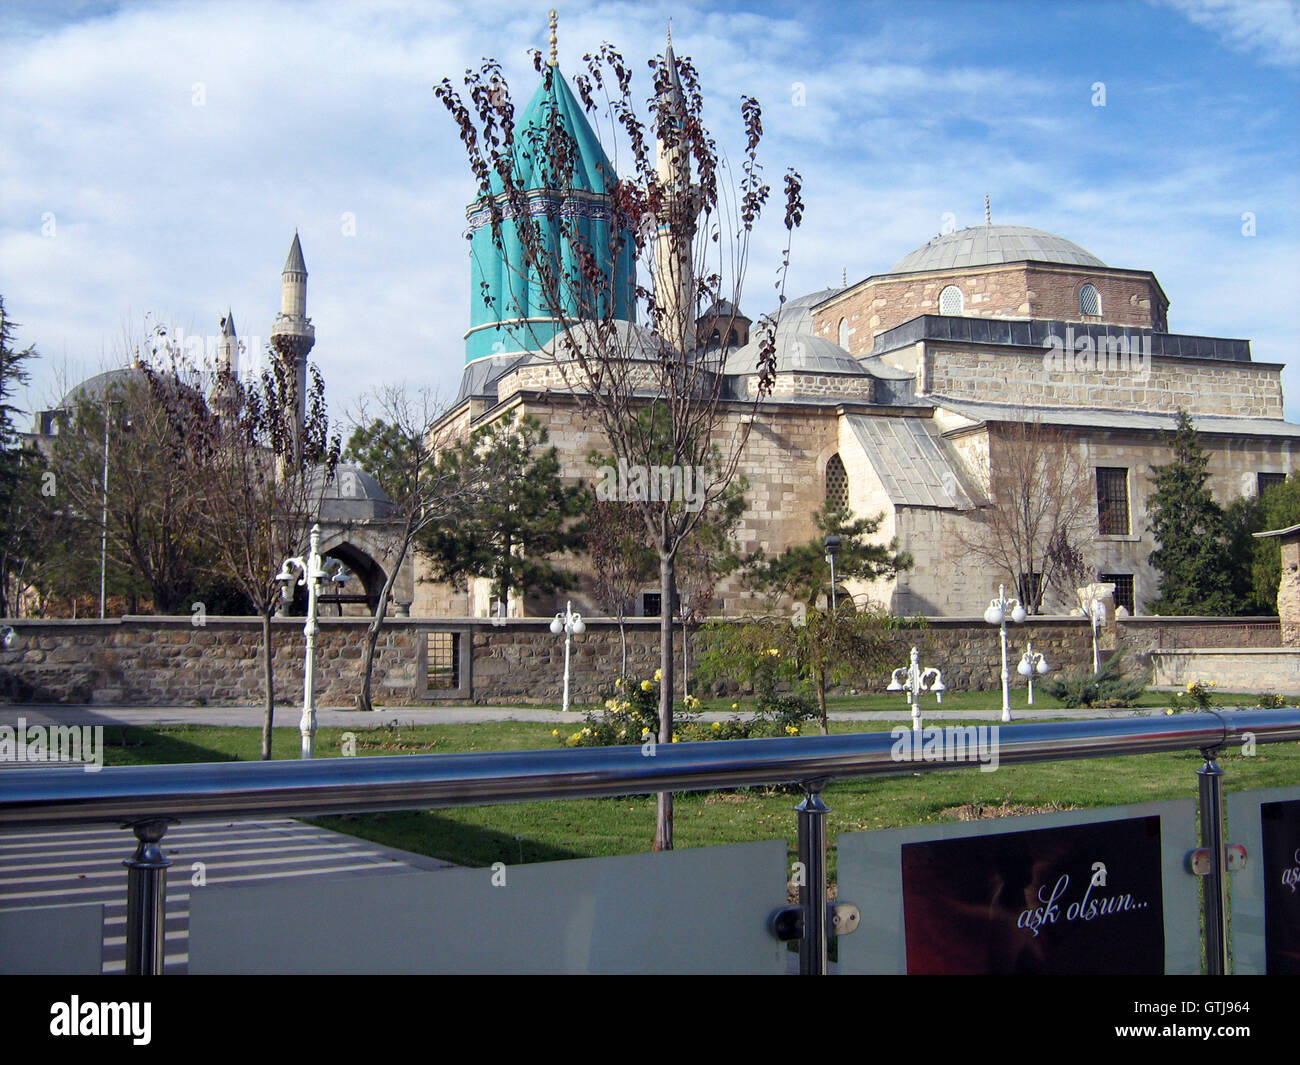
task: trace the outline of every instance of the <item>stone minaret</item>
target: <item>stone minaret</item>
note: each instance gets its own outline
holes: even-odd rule
[[[693,239],[696,211],[694,191],[691,186],[690,153],[680,137],[687,105],[678,73],[669,29],[665,55],[667,86],[659,102],[656,149],[657,179],[664,192],[664,207],[656,239],[655,296],[659,311],[662,337],[685,354],[693,345],[694,298],[693,271]]]
[[[220,320],[221,337],[218,346],[216,371],[218,378],[210,397],[213,408],[221,415],[229,414],[235,405],[235,393],[234,384],[239,368],[238,349],[239,345],[232,311],[228,310],[227,315]]]
[[[306,285],[308,276],[297,231],[295,235],[282,274],[282,305],[271,332],[271,345],[286,367],[292,368],[296,391],[296,406],[295,425],[300,432],[305,419],[305,399],[307,388],[307,359],[315,340],[314,328],[306,313]]]

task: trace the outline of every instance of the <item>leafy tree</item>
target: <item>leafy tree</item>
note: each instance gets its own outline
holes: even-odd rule
[[[910,568],[914,562],[909,553],[898,551],[896,538],[887,545],[870,542],[883,520],[883,514],[870,518],[855,518],[850,510],[829,500],[812,516],[820,536],[806,544],[790,547],[774,558],[759,550],[746,563],[748,583],[754,588],[776,596],[785,596],[812,607],[823,593],[829,602],[829,565],[826,560],[825,537],[832,534],[840,536],[840,546],[835,565],[836,579],[870,581],[895,575]]]
[[[504,604],[512,591],[542,595],[576,587],[576,575],[551,561],[551,556],[580,550],[586,539],[586,524],[580,520],[590,506],[590,493],[584,485],[564,485],[556,447],[545,447],[550,435],[537,419],[527,414],[515,422],[498,421],[480,429],[445,455],[446,468],[461,487],[475,486],[476,502],[453,522],[432,527],[420,538],[421,548],[432,561],[437,579],[459,582],[468,577],[490,578],[493,592]]]
[[[1149,501],[1148,525],[1160,546],[1150,554],[1150,563],[1160,574],[1157,599],[1147,607],[1152,613],[1174,615],[1227,615],[1235,612],[1232,566],[1226,539],[1225,515],[1208,488],[1208,455],[1200,445],[1191,416],[1184,410],[1178,411],[1176,431],[1164,436],[1173,453],[1173,462],[1152,468],[1155,490]]]
[[[1259,539],[1252,536],[1249,555],[1237,555],[1247,559],[1249,570],[1249,585],[1253,607],[1261,613],[1272,614],[1277,611],[1277,597],[1280,580],[1280,541],[1276,538]],[[1248,524],[1250,533],[1288,528],[1300,523],[1300,477],[1293,473],[1283,482],[1270,487],[1259,497],[1253,510],[1253,519]]]
[[[34,517],[39,508],[40,474],[44,472],[42,458],[34,449],[21,447],[15,417],[22,412],[14,403],[18,388],[29,382],[28,364],[38,355],[33,345],[20,350],[13,346],[13,333],[17,325],[7,315],[0,296],[0,617],[15,613],[15,603],[10,600],[16,584],[21,584],[21,574],[40,543],[33,535]]]
[[[372,419],[364,402],[356,420],[357,424],[347,444],[346,457],[375,477],[392,505],[385,521],[371,531],[387,544],[385,581],[374,610],[365,642],[359,710],[373,710],[371,695],[375,651],[395,581],[407,555],[420,538],[476,510],[483,486],[471,477],[477,467],[458,468],[448,455],[446,437],[436,431],[443,412],[430,392],[423,390],[413,397],[401,386],[386,386],[375,394],[379,414]]]

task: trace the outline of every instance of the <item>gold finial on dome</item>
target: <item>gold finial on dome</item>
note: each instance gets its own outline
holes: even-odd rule
[[[557,11],[553,9],[549,13],[549,39],[550,51],[548,61],[548,65],[554,67],[558,65],[557,50]]]

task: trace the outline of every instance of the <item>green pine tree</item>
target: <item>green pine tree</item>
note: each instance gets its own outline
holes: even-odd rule
[[[447,456],[464,480],[483,486],[474,504],[450,523],[437,525],[419,541],[422,551],[433,561],[436,579],[458,582],[468,577],[491,578],[493,594],[504,602],[512,590],[529,595],[543,595],[577,586],[575,574],[552,561],[551,556],[582,550],[586,536],[585,516],[591,503],[587,486],[563,484],[557,448],[546,446],[550,435],[535,417],[525,416],[517,421],[499,421],[480,429]]]
[[[1160,574],[1157,599],[1147,605],[1149,612],[1170,615],[1234,615],[1237,605],[1233,592],[1233,571],[1224,512],[1206,486],[1208,478],[1208,455],[1200,445],[1190,414],[1180,409],[1175,431],[1165,437],[1173,453],[1173,462],[1152,468],[1155,490],[1148,504],[1147,523],[1159,547],[1148,556],[1151,564]]]
[[[1278,538],[1259,539],[1252,537],[1252,554],[1249,561],[1250,588],[1256,609],[1259,613],[1272,614],[1277,611],[1277,596],[1280,579],[1280,542]],[[1284,481],[1269,488],[1259,499],[1255,509],[1258,516],[1251,531],[1266,531],[1289,528],[1300,523],[1300,478],[1293,474]]]

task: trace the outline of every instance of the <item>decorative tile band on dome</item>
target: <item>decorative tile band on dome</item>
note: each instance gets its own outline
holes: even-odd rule
[[[528,198],[527,216],[608,222],[614,219],[616,213],[607,198],[569,195],[560,196],[541,193],[529,193]],[[468,231],[471,235],[490,223],[492,212],[488,206],[479,204],[467,208]],[[518,216],[513,204],[506,202],[501,205],[500,214],[503,221]]]

